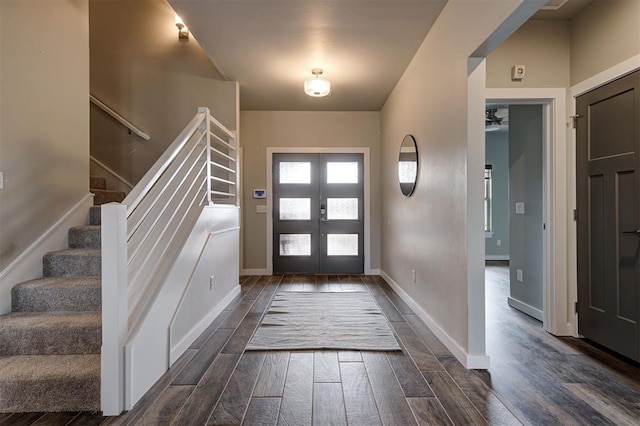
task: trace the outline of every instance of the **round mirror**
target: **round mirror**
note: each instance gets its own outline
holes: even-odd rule
[[[415,139],[412,135],[406,135],[403,140],[400,149],[398,164],[398,175],[400,188],[403,194],[408,197],[413,193],[416,185],[418,170],[418,158],[417,145]]]

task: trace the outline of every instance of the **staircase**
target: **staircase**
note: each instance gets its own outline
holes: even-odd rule
[[[120,202],[124,199],[125,193],[106,190],[105,178],[91,176],[90,184],[95,206],[90,208],[89,225],[70,228],[68,235],[68,249],[47,253],[43,259],[43,277],[18,284],[12,289],[12,312],[0,316],[0,412],[100,411],[101,294],[100,209],[99,205],[113,201]]]

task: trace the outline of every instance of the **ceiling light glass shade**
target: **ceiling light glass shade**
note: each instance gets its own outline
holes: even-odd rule
[[[485,124],[485,132],[491,132],[496,131],[501,129],[501,125],[497,123],[493,123],[489,124]]]
[[[304,81],[304,90],[307,95],[315,97],[323,97],[329,95],[331,91],[331,83],[327,79],[317,77]]]

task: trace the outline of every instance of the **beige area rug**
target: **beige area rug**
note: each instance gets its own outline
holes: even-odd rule
[[[293,350],[316,349],[366,350],[401,350],[384,316],[370,294],[366,292],[278,292],[266,314],[248,345],[246,350]]]

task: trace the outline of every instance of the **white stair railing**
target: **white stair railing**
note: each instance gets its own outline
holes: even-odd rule
[[[195,116],[121,204],[113,203],[102,206],[102,358],[101,404],[104,415],[118,415],[125,408],[125,391],[128,373],[124,350],[129,338],[134,334],[151,307],[166,275],[179,253],[196,221],[205,205],[223,204],[238,205],[238,176],[236,135],[210,115],[208,108],[200,108]]]

